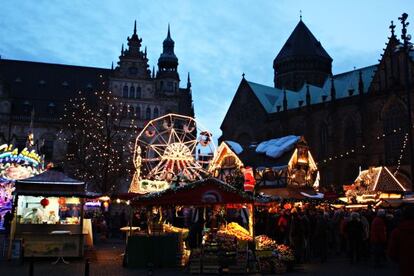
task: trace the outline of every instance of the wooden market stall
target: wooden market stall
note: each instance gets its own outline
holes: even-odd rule
[[[131,205],[136,206],[194,206],[196,211],[198,207],[210,207],[220,205],[233,204],[247,204],[249,207],[249,226],[250,231],[233,223],[229,223],[228,228],[232,227],[233,232],[241,231],[240,236],[252,240],[253,222],[253,217],[252,206],[254,202],[254,198],[250,195],[239,190],[215,178],[208,178],[177,187],[172,187],[159,193],[155,193],[139,196],[132,200]],[[127,253],[127,262],[128,266],[144,266],[149,262],[159,266],[172,266],[177,263],[176,258],[183,246],[181,245],[182,241],[179,235],[172,235],[171,231],[168,231],[171,226],[164,226],[164,232],[153,229],[154,232],[149,235],[134,235],[128,240]],[[201,262],[203,262],[203,272],[209,272],[218,271],[219,267],[218,252],[219,252],[215,234],[218,229],[215,229],[213,234],[205,236],[203,249],[202,252],[197,249],[192,250],[191,264],[192,272],[197,273],[201,273]],[[213,240],[214,235],[215,254],[207,254],[211,248],[209,241]],[[236,250],[232,243],[236,241],[234,236],[229,237],[226,243],[223,240],[223,244],[231,244],[233,249]],[[245,261],[247,263],[247,255],[244,255]],[[247,254],[246,250],[243,254]]]
[[[14,195],[14,207],[15,218],[13,223],[11,237],[17,239],[22,239],[24,243],[24,257],[82,257],[84,246],[84,236],[90,237],[92,232],[90,221],[84,222],[83,216],[84,198],[89,197],[97,197],[97,194],[87,192],[85,182],[70,178],[63,173],[55,169],[51,169],[33,177],[16,181]],[[89,243],[91,239],[87,239]]]

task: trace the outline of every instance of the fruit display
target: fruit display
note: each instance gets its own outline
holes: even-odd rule
[[[189,230],[190,229],[185,228],[181,228],[173,226],[169,224],[164,224],[163,226],[164,232],[171,233],[180,233],[182,234],[184,239],[188,236]]]
[[[226,227],[219,230],[218,233],[218,234],[223,236],[227,235],[236,237],[239,240],[247,241],[251,241],[253,239],[252,238],[247,230],[238,224],[234,222],[230,222]]]
[[[272,239],[265,235],[262,235],[255,237],[256,244],[256,248],[259,250],[270,250],[277,249],[277,245],[276,241],[272,240]]]
[[[295,258],[294,257],[294,253],[292,249],[290,247],[283,244],[277,246],[277,251],[279,255],[280,260],[286,262],[293,262]]]

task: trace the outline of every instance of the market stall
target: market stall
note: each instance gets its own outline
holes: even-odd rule
[[[214,213],[218,206],[224,207],[228,204],[242,204],[248,211],[249,227],[245,228],[234,222],[228,223],[217,223],[215,227],[210,224],[211,228],[207,229],[205,220],[203,225],[199,225],[199,219],[188,229],[181,229],[165,224],[160,226],[152,224],[152,233],[156,232],[156,236],[170,236],[171,232],[179,232],[183,233],[183,238],[175,238],[179,242],[173,248],[178,248],[177,252],[169,254],[172,256],[182,256],[184,253],[179,251],[188,247],[182,242],[185,240],[185,235],[192,235],[194,229],[198,228],[203,237],[202,247],[192,248],[189,262],[190,270],[194,273],[203,273],[217,272],[223,269],[230,269],[233,271],[246,271],[247,267],[248,255],[247,241],[253,241],[253,230],[252,205],[254,201],[253,197],[215,178],[207,178],[183,186],[173,187],[158,193],[154,193],[140,196],[132,200],[131,204],[134,206],[160,206],[164,207],[173,206],[193,206],[193,217],[204,216],[207,208]],[[142,262],[142,257],[138,258],[135,256],[142,256],[142,248],[137,248],[134,244],[140,243],[145,245],[148,241],[142,242],[146,239],[138,234],[138,238],[132,237],[128,243],[127,253],[128,257],[127,263],[137,264],[135,262]],[[157,244],[157,237],[152,236],[146,236],[153,240],[150,244]],[[147,258],[149,255],[157,256],[157,254],[146,254]],[[156,263],[160,263],[159,261],[147,260]],[[154,247],[160,251],[162,247]],[[152,252],[147,249],[145,252]]]
[[[404,176],[397,172],[392,173],[389,168],[382,166],[378,167],[370,167],[369,169],[361,171],[352,185],[344,185],[343,187],[346,197],[341,198],[341,200],[349,205],[379,205],[384,203],[386,205],[393,201],[403,199],[405,195],[411,191],[411,185],[405,180]]]
[[[98,195],[86,192],[86,186],[84,182],[73,179],[67,176],[63,173],[55,169],[50,169],[36,176],[21,180],[16,181],[16,188],[14,192],[15,196],[14,201],[15,217],[12,227],[12,236],[16,239],[23,239],[24,243],[24,256],[45,257],[83,257],[84,235],[90,237],[92,231],[90,222],[85,223],[83,218],[84,202],[84,198],[89,197],[95,197]]]

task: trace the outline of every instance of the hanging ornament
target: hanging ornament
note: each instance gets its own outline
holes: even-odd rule
[[[40,202],[40,203],[43,207],[44,208],[49,205],[49,200],[47,198],[43,198]]]
[[[60,197],[58,200],[59,206],[65,206],[66,204],[66,198],[64,197]]]

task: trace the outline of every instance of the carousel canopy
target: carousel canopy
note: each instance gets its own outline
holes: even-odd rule
[[[85,182],[74,179],[55,169],[50,169],[38,175],[28,178],[16,181],[15,185],[16,189],[15,189],[14,193],[18,195],[27,195],[58,196],[69,196],[90,197],[94,197],[99,196],[98,194],[89,192],[86,191],[86,186]]]
[[[155,205],[159,206],[166,205],[204,205],[225,204],[248,203],[253,203],[253,197],[215,178],[207,178],[186,185],[175,188],[170,188],[161,192],[148,194],[143,196],[138,196],[132,200],[132,204],[137,205]]]

